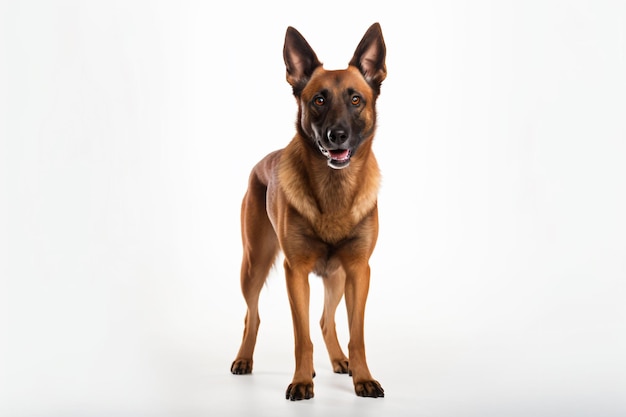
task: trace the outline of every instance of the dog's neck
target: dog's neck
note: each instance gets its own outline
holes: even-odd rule
[[[304,144],[302,138],[297,135],[288,146],[284,149],[278,173],[282,189],[290,204],[299,214],[313,222],[322,219],[331,220],[334,213],[351,213],[351,219],[342,218],[341,221],[354,225],[358,223],[376,207],[380,178],[380,174],[377,163],[371,148],[372,140],[367,140],[359,148],[348,167],[338,170],[329,167],[324,159],[316,155],[310,155],[316,151]],[[353,206],[352,210],[346,209]]]

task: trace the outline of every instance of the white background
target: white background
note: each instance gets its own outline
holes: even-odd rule
[[[170,1],[4,1],[0,9],[0,416],[236,416],[247,415],[470,416],[624,416],[626,405],[626,4],[616,1],[458,1],[174,2]],[[316,399],[294,404],[283,399],[294,366],[291,322],[280,261],[262,294],[261,327],[253,375],[238,377],[228,373],[242,334],[245,307],[239,291],[239,207],[251,166],[268,152],[284,146],[293,135],[296,106],[285,78],[282,51],[286,26],[299,28],[328,69],[344,68],[367,27],[379,20],[388,46],[388,73],[379,102],[379,128],[374,147],[384,176],[379,202],[381,234],[371,265],[373,273],[365,327],[370,368],[386,389],[386,399],[357,399],[348,376],[332,375],[317,323],[321,308],[321,281],[312,277],[312,323],[316,355]],[[343,304],[338,312],[340,339],[347,344]]]

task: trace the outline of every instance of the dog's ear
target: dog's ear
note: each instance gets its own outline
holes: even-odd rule
[[[288,82],[293,88],[294,93],[297,97],[299,95],[311,76],[313,72],[317,67],[322,65],[315,53],[303,36],[293,27],[288,27],[286,33],[283,54],[286,67],[286,77]]]
[[[366,32],[356,49],[353,57],[349,64],[358,68],[368,82],[378,94],[382,82],[386,77],[387,72],[385,62],[386,50],[381,27],[379,23],[374,23]]]

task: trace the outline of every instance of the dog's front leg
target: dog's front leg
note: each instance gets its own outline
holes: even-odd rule
[[[369,289],[370,269],[369,264],[365,261],[349,265],[346,269],[347,274],[346,281],[345,296],[350,332],[350,340],[348,345],[349,355],[349,368],[352,375],[356,394],[363,397],[384,397],[384,391],[379,382],[374,380],[370,372],[366,361],[364,337],[364,314],[366,301]]]
[[[287,259],[284,264],[289,298],[292,314],[295,344],[295,358],[296,366],[292,383],[288,387],[286,393],[286,398],[293,401],[313,398],[314,394],[313,387],[313,377],[314,373],[313,364],[313,346],[310,338],[309,321],[309,280],[308,282],[309,269],[303,268],[302,265],[290,265]]]

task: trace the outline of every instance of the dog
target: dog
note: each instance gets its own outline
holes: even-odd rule
[[[280,249],[284,255],[284,267],[295,335],[295,370],[293,379],[286,392],[286,398],[293,401],[313,398],[313,346],[310,338],[309,319],[309,274],[313,272],[323,278],[325,294],[321,328],[334,372],[351,374],[357,397],[385,397],[381,384],[373,378],[367,365],[364,342],[364,314],[370,279],[369,259],[374,249],[378,233],[377,197],[380,179],[380,173],[372,148],[376,125],[376,104],[382,82],[386,77],[386,49],[380,25],[376,22],[366,32],[356,49],[346,70],[326,70],[304,37],[295,28],[287,27],[283,52],[287,81],[291,86],[298,105],[296,135],[285,148],[269,154],[253,168],[242,204],[241,217],[243,248],[243,259],[241,267],[241,289],[247,305],[243,338],[238,354],[231,366],[231,372],[238,375],[252,373],[254,350],[260,321],[258,309],[259,294]],[[339,345],[335,328],[335,312],[344,294],[348,315],[349,334],[348,359]]]

